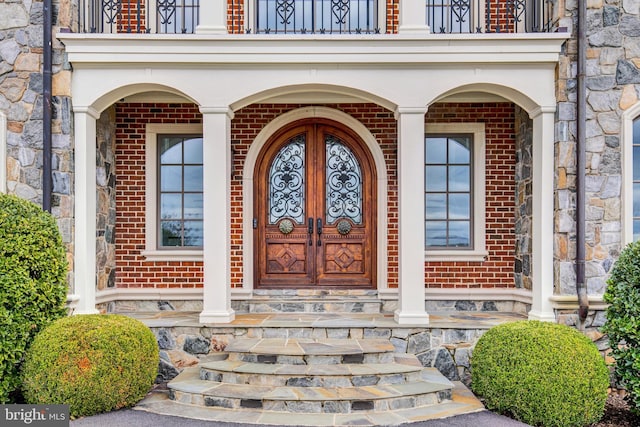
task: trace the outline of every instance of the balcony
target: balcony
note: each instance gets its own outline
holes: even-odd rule
[[[556,0],[421,0],[389,0],[203,0],[201,5],[200,0],[79,0],[78,32],[85,33],[189,34],[206,32],[206,28],[214,28],[216,33],[243,34],[394,34],[403,32],[403,25],[435,34],[518,33],[552,32],[556,30],[557,4]]]

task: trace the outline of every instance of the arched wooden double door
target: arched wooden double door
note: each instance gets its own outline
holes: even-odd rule
[[[376,203],[375,170],[368,151],[356,134],[334,122],[320,119],[297,122],[281,130],[273,136],[260,153],[254,178],[254,213],[256,288],[302,288],[318,287],[375,288],[375,245]]]

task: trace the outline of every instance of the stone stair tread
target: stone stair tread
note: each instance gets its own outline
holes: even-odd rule
[[[245,338],[235,340],[229,343],[225,349],[227,353],[245,353],[279,355],[320,355],[325,356],[393,352],[395,349],[390,341],[386,339],[324,339],[290,338]]]
[[[222,372],[231,372],[245,374],[295,375],[306,376],[356,376],[375,375],[396,374],[413,372],[417,372],[423,370],[422,366],[411,365],[396,363],[374,363],[326,365],[298,365],[276,364],[267,364],[239,361],[234,361],[224,360],[200,364],[201,369]]]
[[[450,389],[454,386],[452,383],[419,381],[400,384],[388,384],[371,386],[349,387],[307,387],[269,386],[221,383],[212,381],[200,380],[197,368],[188,368],[169,383],[169,388],[186,393],[199,394],[216,397],[255,400],[323,401],[332,400],[371,400],[400,397],[431,393]]]

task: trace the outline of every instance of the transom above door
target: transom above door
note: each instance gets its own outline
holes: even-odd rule
[[[254,179],[255,211],[254,225],[256,286],[264,288],[295,287],[333,287],[372,288],[375,282],[375,235],[372,228],[376,224],[374,174],[373,164],[359,139],[348,130],[333,122],[321,120],[296,122],[274,135],[259,156]]]

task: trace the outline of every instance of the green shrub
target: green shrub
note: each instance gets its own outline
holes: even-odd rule
[[[471,361],[473,391],[484,398],[487,408],[513,417],[528,424],[549,427],[583,426],[598,421],[603,415],[609,381],[608,371],[603,359],[595,345],[584,335],[569,327],[553,323],[533,321],[520,321],[497,326],[484,333],[475,347]]]
[[[29,404],[70,404],[70,415],[74,417],[86,416],[131,406],[144,397],[153,384],[157,374],[159,359],[159,350],[153,333],[140,321],[121,315],[80,315],[59,319],[38,334],[26,355],[22,373],[24,395]]]
[[[25,351],[37,332],[52,321],[65,315],[67,261],[64,246],[54,218],[35,204],[14,196],[0,194],[0,400],[0,404],[14,400],[19,384],[19,369]]]
[[[626,398],[634,412],[640,413],[640,242],[636,241],[625,248],[613,268],[607,283],[604,299],[609,305],[606,311],[606,320],[603,330],[608,336],[615,364],[615,376],[619,384],[627,389]]]

